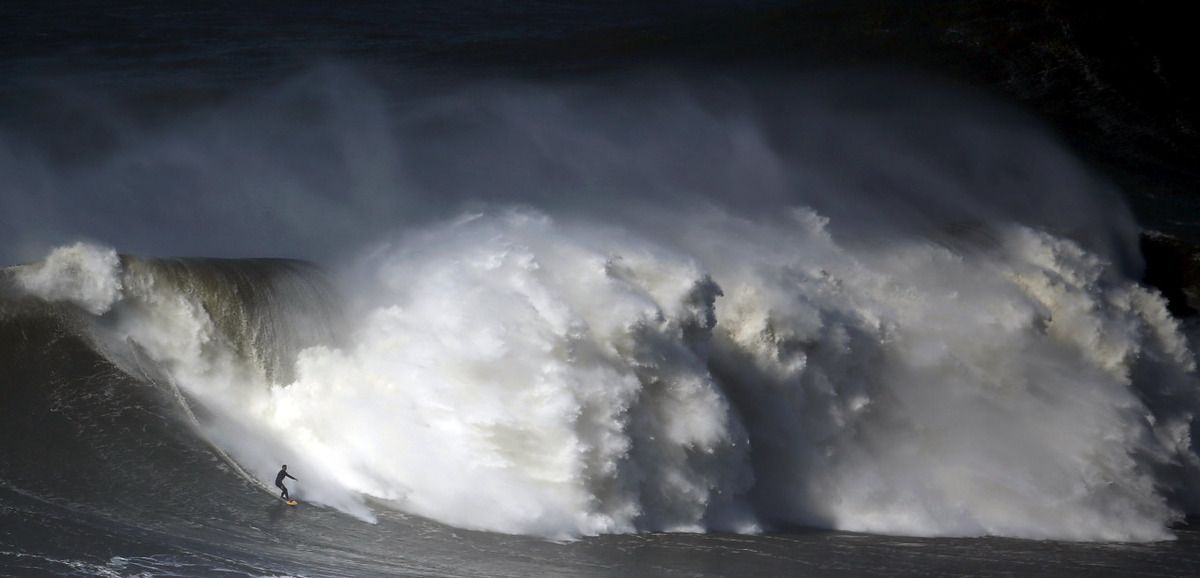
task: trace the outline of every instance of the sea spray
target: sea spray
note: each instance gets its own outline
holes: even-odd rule
[[[480,213],[411,232],[374,251],[352,274],[348,336],[299,350],[290,381],[273,380],[235,346],[194,290],[151,266],[125,266],[119,283],[124,293],[98,326],[120,334],[160,365],[187,396],[207,410],[200,430],[265,484],[277,463],[288,462],[304,481],[297,493],[371,520],[362,497],[463,527],[564,538],[608,532],[750,530],[797,525],[913,535],[982,535],[1091,540],[1167,539],[1167,527],[1195,501],[1198,468],[1192,438],[1196,386],[1192,350],[1158,294],[1106,272],[1111,264],[1072,241],[1020,225],[993,224],[971,236],[907,236],[884,244],[838,241],[825,218],[804,208],[770,219],[751,220],[708,208],[675,216],[673,234],[651,241],[632,229],[554,218],[527,208]]]
[[[265,488],[279,463],[291,459],[305,467],[309,464],[279,441],[261,419],[270,384],[290,377],[296,352],[316,344],[337,345],[341,314],[336,293],[326,276],[310,264],[280,259],[167,259],[120,257],[112,248],[80,243],[56,249],[42,262],[11,268],[16,282],[29,294],[48,301],[59,301],[81,306],[93,319],[80,325],[94,348],[127,374],[166,389],[177,399],[198,432],[214,444],[220,456],[240,462],[231,464],[239,472],[248,472]],[[334,484],[316,467],[308,467],[306,494],[367,520],[374,519],[356,494]]]
[[[295,226],[222,234],[213,247],[269,236],[271,246],[330,257],[344,294],[304,289],[317,271],[279,272],[258,262],[117,260],[111,248],[65,247],[18,271],[33,296],[74,303],[140,359],[148,359],[199,407],[198,430],[265,486],[285,461],[303,481],[295,494],[372,519],[363,497],[459,526],[560,537],[647,530],[757,530],[802,525],[901,534],[1154,540],[1181,514],[1198,512],[1193,349],[1157,294],[1139,285],[1134,223],[1112,186],[1093,175],[1029,118],[960,94],[862,78],[773,78],[737,83],[625,78],[600,86],[491,85],[404,103],[393,116],[379,90],[335,70],[297,80],[278,92],[134,139],[133,150],[80,170],[70,182],[107,200],[132,182],[155,192],[196,184],[164,199],[206,205],[180,214],[291,215]],[[265,114],[314,104],[328,115]],[[369,254],[354,268],[344,255]],[[355,141],[368,125],[370,147]]]
[[[1017,226],[999,227],[992,235],[995,244],[956,251],[918,237],[864,250],[840,246],[804,216],[798,233],[772,228],[776,243],[760,246],[762,257],[714,266],[713,274],[728,296],[719,302],[714,369],[748,425],[758,483],[752,493],[764,514],[783,522],[802,521],[853,530],[920,535],[998,535],[1084,539],[1154,539],[1168,536],[1163,527],[1178,515],[1156,489],[1152,472],[1164,464],[1194,463],[1194,453],[1187,439],[1161,440],[1138,389],[1195,388],[1191,355],[1180,349],[1181,338],[1161,299],[1130,282],[1101,282],[1107,264],[1065,240]],[[1131,365],[1159,366],[1164,383],[1132,383],[1128,376]],[[745,224],[735,223],[722,238],[733,238]],[[704,228],[705,239],[718,235],[711,220]]]
[[[1196,459],[1188,434],[1195,405],[1192,355],[1159,295],[1107,273],[1110,264],[1071,241],[1017,225],[994,225],[980,240],[903,237],[886,246],[838,243],[822,216],[802,209],[780,219],[753,221],[711,210],[678,216],[673,248],[646,240],[633,230],[555,221],[542,213],[519,210],[466,218],[413,233],[374,253],[360,297],[361,324],[352,349],[314,349],[302,354],[296,383],[274,387],[270,423],[328,464],[346,487],[395,502],[401,508],[467,527],[559,537],[612,531],[729,529],[741,531],[798,524],[887,533],[1121,540],[1161,539],[1182,510],[1172,493],[1195,491]],[[1142,402],[1170,391],[1175,404]]]
[[[53,250],[43,261],[23,266],[17,270],[16,277],[18,284],[28,293],[49,301],[61,301],[73,303],[94,315],[100,315],[108,311],[121,296],[122,287],[119,257],[114,249],[80,242]]]
[[[398,498],[400,507],[462,526],[560,537],[644,529],[695,530],[706,528],[705,515],[723,509],[746,488],[745,441],[696,349],[711,328],[712,282],[688,259],[664,259],[646,245],[626,245],[615,232],[582,232],[576,238],[557,230],[546,216],[512,211],[504,216],[474,219],[408,237],[373,266],[379,290],[367,308],[356,348],[349,352],[311,351],[301,357],[299,382],[273,390],[279,409],[273,416],[281,431],[302,432],[306,447],[328,456],[348,484],[383,498]]]

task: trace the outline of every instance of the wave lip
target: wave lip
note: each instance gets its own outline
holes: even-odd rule
[[[120,299],[122,288],[119,257],[114,249],[82,243],[78,243],[54,250],[43,261],[17,268],[15,277],[20,287],[26,292],[48,301],[60,301],[71,302],[94,315],[100,315],[106,312]]]

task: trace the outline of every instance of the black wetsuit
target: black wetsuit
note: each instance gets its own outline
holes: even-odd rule
[[[276,478],[275,485],[282,490],[281,494],[281,498],[285,500],[290,500],[289,494],[287,488],[284,486],[283,481],[285,477],[290,478],[295,480],[296,478],[287,473],[285,469],[281,469]]]

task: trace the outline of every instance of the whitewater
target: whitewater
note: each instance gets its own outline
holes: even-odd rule
[[[338,209],[317,190],[288,214],[304,221],[330,207],[325,229],[291,232],[333,240],[353,228],[353,210],[373,225],[390,211],[420,214],[369,242],[344,243],[323,265],[288,264],[274,277],[233,282],[209,271],[238,263],[135,256],[104,242],[64,243],[34,262],[6,269],[25,294],[76,307],[96,348],[116,365],[176,391],[195,428],[239,471],[265,488],[282,462],[300,479],[292,495],[372,522],[386,508],[460,527],[557,539],[642,531],[751,533],[805,527],[917,536],[995,536],[1107,541],[1170,540],[1171,526],[1199,510],[1200,464],[1193,440],[1197,382],[1192,344],[1158,293],[1137,283],[1136,232],[1111,190],[1038,128],[991,107],[944,97],[912,114],[913,103],[845,105],[861,86],[829,88],[711,102],[678,85],[616,100],[594,88],[490,87],[388,113],[373,88],[348,95],[317,82],[324,107],[313,134],[340,137],[383,118],[393,131],[365,128],[379,148],[346,142],[334,157],[296,146],[326,173],[316,186],[337,187],[342,168],[360,184],[351,209]],[[164,134],[140,133],[116,160],[93,169],[91,186],[111,186],[158,154],[185,162],[224,190],[232,177],[211,168],[237,148],[247,180],[260,184],[281,169],[250,116],[312,88],[303,82],[254,105]],[[375,191],[418,184],[423,192],[386,203]],[[450,168],[419,162],[451,150],[457,154]],[[380,149],[411,161],[380,168]]]
[[[204,426],[207,437],[266,482],[276,461],[304,474],[301,496],[371,519],[363,498],[462,527],[563,538],[609,532],[726,530],[744,532],[792,524],[910,535],[992,535],[1110,540],[1165,539],[1196,473],[1186,393],[1193,387],[1193,356],[1160,297],[1129,281],[1105,280],[1106,263],[1066,240],[1018,226],[994,232],[987,246],[959,250],[919,241],[862,254],[834,242],[818,214],[800,210],[772,226],[713,214],[694,217],[693,255],[658,246],[628,231],[563,224],[528,210],[474,216],[412,234],[368,259],[369,283],[356,284],[346,343],[301,349],[291,383],[276,383],[232,342],[193,291],[164,287],[135,267],[122,267],[113,250],[84,244],[62,248],[20,277],[27,289],[51,299],[68,299],[105,318],[103,327],[135,343],[214,415]]]

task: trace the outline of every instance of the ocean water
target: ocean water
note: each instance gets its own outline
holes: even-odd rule
[[[353,5],[337,9],[292,3],[156,7],[122,2],[6,9],[0,135],[0,392],[0,575],[267,576],[1196,575],[1198,536],[1187,520],[1200,512],[1200,459],[1193,441],[1199,405],[1193,322],[1173,317],[1158,290],[1142,285],[1138,222],[1119,190],[1034,116],[996,97],[931,75],[890,67],[784,65],[757,52],[741,62],[682,58],[749,49],[756,23],[789,3],[631,5],[619,3]],[[279,502],[271,476],[286,462],[296,507]]]

